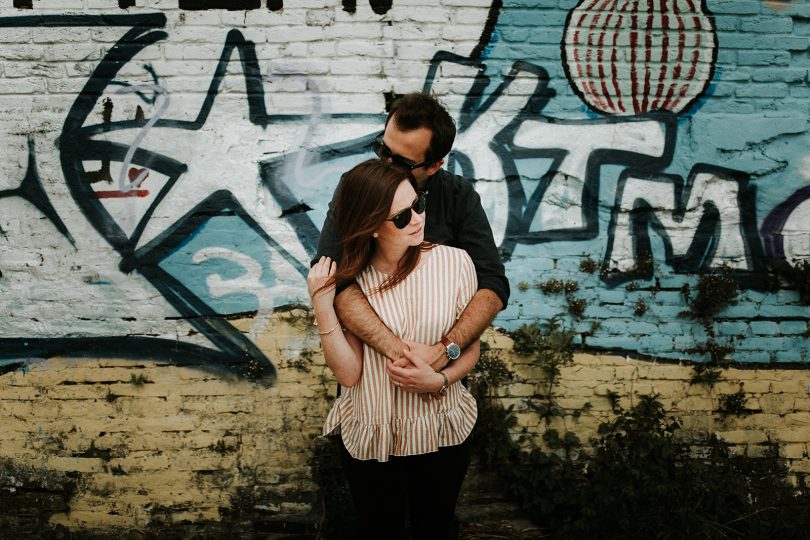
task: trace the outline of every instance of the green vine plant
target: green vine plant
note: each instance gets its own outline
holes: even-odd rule
[[[130,384],[137,386],[143,386],[141,385],[152,383],[152,381],[148,379],[147,375],[141,374],[136,374],[132,373],[130,376]]]
[[[690,380],[690,384],[702,384],[707,386],[711,389],[720,380],[722,373],[720,369],[710,367],[705,364],[695,364],[693,367],[693,375]]]
[[[575,319],[582,319],[588,302],[584,299],[577,299],[574,295],[580,288],[579,282],[571,280],[561,280],[553,278],[546,281],[536,283],[535,287],[541,290],[544,294],[549,295],[564,294],[566,298],[567,308],[568,313]]]
[[[649,306],[643,298],[639,298],[635,303],[633,307],[634,309],[634,314],[639,317],[644,315],[649,310]]]
[[[728,355],[735,351],[731,338],[724,345],[711,338],[701,345],[689,349],[685,352],[692,354],[709,355],[709,365],[725,367],[729,365]]]
[[[546,281],[536,283],[536,288],[542,290],[544,294],[561,294],[559,293],[571,294],[579,290],[579,283],[572,280],[561,280],[553,278]]]
[[[740,284],[725,270],[720,272],[703,274],[699,277],[696,296],[692,297],[691,290],[687,283],[682,289],[682,293],[689,309],[681,314],[681,316],[690,318],[703,324],[708,335],[714,336],[712,324],[714,317],[728,307],[737,303],[737,298],[740,291]]]
[[[533,356],[536,365],[542,369],[546,377],[545,389],[540,400],[526,400],[527,407],[536,412],[546,425],[546,430],[543,435],[543,441],[550,449],[563,451],[566,456],[570,456],[582,446],[576,434],[567,430],[562,434],[551,426],[551,419],[556,418],[565,418],[566,413],[556,400],[554,391],[561,373],[561,367],[572,364],[574,353],[573,339],[578,333],[563,328],[557,319],[553,318],[546,322],[523,325],[512,334],[514,342],[513,350],[518,354],[526,356]],[[581,410],[576,411],[575,417],[579,417],[581,413],[590,410],[590,403]]]
[[[746,394],[741,387],[737,392],[720,396],[719,399],[718,413],[723,417],[734,416],[746,416],[749,412],[746,406]]]
[[[598,263],[589,257],[586,257],[580,261],[580,265],[579,267],[580,271],[589,274],[593,274],[597,271],[598,267]]]

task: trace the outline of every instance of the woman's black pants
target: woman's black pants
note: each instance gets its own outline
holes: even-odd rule
[[[437,452],[412,456],[391,456],[387,463],[374,460],[358,460],[352,457],[341,443],[341,454],[343,466],[348,480],[359,523],[362,538],[366,539],[419,540],[433,539],[440,540],[455,539],[458,533],[455,517],[455,509],[462,483],[470,461],[469,439],[460,445],[440,448]]]

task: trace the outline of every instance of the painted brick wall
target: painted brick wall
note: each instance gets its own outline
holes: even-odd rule
[[[801,265],[810,258],[810,157],[808,141],[810,6],[801,0],[725,0],[653,2],[584,0],[301,1],[1,0],[0,9],[0,366],[0,392],[10,442],[2,448],[10,471],[54,470],[50,483],[88,477],[54,523],[137,526],[163,515],[220,520],[238,488],[257,485],[273,515],[306,515],[312,488],[305,462],[332,389],[331,377],[310,353],[318,344],[301,328],[291,332],[279,318],[307,300],[303,277],[339,173],[370,155],[368,143],[383,127],[386,105],[395,95],[424,88],[438,94],[458,122],[459,135],[446,167],[476,180],[512,285],[512,300],[494,324],[509,331],[524,323],[554,318],[575,331],[586,352],[618,353],[655,372],[655,360],[707,362],[707,344],[726,348],[725,357],[746,368],[728,379],[744,377],[753,405],[766,401],[737,437],[753,444],[767,432],[801,473],[809,437],[787,433],[807,422],[808,309],[797,288],[809,280]],[[735,301],[704,321],[685,316],[706,272],[738,284]],[[650,383],[679,413],[709,417],[712,396],[689,397],[688,385]],[[622,386],[630,375],[614,365],[616,356],[585,357],[580,360]],[[169,472],[180,476],[139,493],[135,484]],[[601,396],[602,390],[576,382],[566,392]],[[798,272],[794,281],[775,275],[781,262]],[[203,503],[191,486],[217,495]],[[518,401],[533,383],[504,397]]]

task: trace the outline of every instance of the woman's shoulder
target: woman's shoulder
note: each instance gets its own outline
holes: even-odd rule
[[[474,265],[469,255],[465,250],[458,248],[441,244],[437,244],[433,247],[434,255],[438,255],[437,259],[441,258],[446,260],[457,261],[463,264]]]

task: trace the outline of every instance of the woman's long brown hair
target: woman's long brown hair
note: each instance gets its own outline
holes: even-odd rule
[[[356,166],[344,174],[338,187],[335,208],[335,222],[342,254],[335,274],[327,285],[344,283],[353,279],[363,271],[370,263],[375,247],[372,236],[375,230],[387,219],[395,193],[403,180],[409,180],[415,188],[415,180],[410,172],[380,159],[370,159]],[[391,288],[404,279],[418,264],[421,252],[433,246],[423,241],[421,245],[409,247],[399,262],[397,271],[384,282],[377,292]]]

